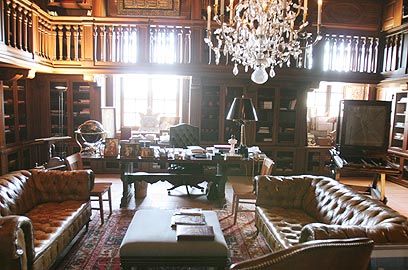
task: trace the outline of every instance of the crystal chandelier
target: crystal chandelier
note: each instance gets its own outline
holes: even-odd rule
[[[270,68],[269,74],[270,78],[275,76],[274,66],[282,67],[285,63],[289,66],[291,57],[298,61],[304,49],[314,45],[321,39],[320,33],[322,0],[318,0],[317,35],[306,32],[308,4],[308,0],[240,0],[234,7],[234,0],[230,0],[227,10],[229,14],[229,21],[224,14],[225,6],[224,0],[218,6],[218,0],[215,0],[213,11],[215,20],[220,27],[214,31],[215,43],[212,42],[211,34],[211,16],[212,10],[211,6],[207,6],[207,37],[203,40],[215,52],[215,64],[219,64],[221,53],[227,57],[231,56],[231,60],[234,64],[233,75],[239,74],[238,65],[243,65],[246,72],[249,67],[254,70],[250,78],[256,83],[263,84],[269,79],[266,69]],[[208,57],[211,64],[211,51]],[[301,19],[299,15],[304,15]]]

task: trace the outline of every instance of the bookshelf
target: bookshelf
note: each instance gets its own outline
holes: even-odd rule
[[[407,142],[404,141],[406,137],[407,127],[407,117],[406,113],[407,111],[408,95],[408,91],[402,91],[395,93],[394,101],[394,110],[393,115],[392,130],[390,140],[390,147],[397,151],[407,151]]]
[[[279,92],[280,96],[279,97],[278,125],[278,129],[277,140],[278,144],[282,144],[289,145],[296,143],[296,136],[297,112],[296,108],[298,96],[297,98],[297,90],[281,88]]]
[[[73,107],[72,105],[73,113],[73,130],[75,131],[78,127],[80,125],[86,121],[91,119],[91,107],[90,109],[91,99],[90,94],[92,86],[86,82],[73,82],[73,89],[72,93],[73,97]]]
[[[200,127],[200,133],[201,137],[200,140],[205,143],[214,142],[218,142],[220,137],[220,86],[204,86],[202,90],[201,108]]]
[[[273,88],[262,88],[257,91],[258,95],[257,96],[256,107],[258,116],[258,120],[256,123],[256,129],[255,142],[259,144],[266,143],[272,143],[275,141],[274,136],[274,129],[275,117],[276,97],[277,89]]]
[[[3,145],[11,145],[19,143],[28,139],[27,119],[27,105],[26,84],[25,80],[14,80],[12,81],[3,82],[1,87],[1,93],[3,101],[3,105],[2,112],[4,119],[4,140]]]

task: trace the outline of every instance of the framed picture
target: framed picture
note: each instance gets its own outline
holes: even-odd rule
[[[119,140],[115,138],[106,138],[105,141],[105,145],[104,156],[116,157],[118,154],[118,152]]]
[[[138,156],[140,148],[140,145],[138,144],[133,143],[129,143],[125,142],[127,143],[121,143],[121,147],[120,156],[126,158],[133,158]]]
[[[115,108],[113,107],[102,107],[101,110],[102,120],[102,124],[107,134],[106,134],[108,138],[112,138],[115,137],[116,129],[116,119]]]

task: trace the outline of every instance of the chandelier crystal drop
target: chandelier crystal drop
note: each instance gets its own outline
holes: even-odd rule
[[[318,0],[317,34],[315,35],[306,31],[307,22],[308,0],[240,0],[234,7],[234,0],[230,0],[227,10],[229,14],[229,21],[224,14],[225,7],[224,0],[218,6],[218,0],[215,0],[215,5],[207,7],[207,36],[203,41],[213,50],[215,57],[215,63],[219,64],[221,54],[234,63],[233,74],[237,75],[239,71],[237,65],[243,65],[246,72],[250,66],[254,71],[250,77],[254,82],[260,84],[265,83],[268,78],[267,68],[270,68],[269,77],[275,76],[274,66],[290,65],[290,58],[298,60],[304,49],[312,46],[321,39],[320,33],[322,0]],[[220,27],[213,32],[215,38],[212,38],[211,23],[211,12],[215,12],[213,18]],[[211,52],[209,62],[211,64]],[[298,17],[303,14],[303,18]]]

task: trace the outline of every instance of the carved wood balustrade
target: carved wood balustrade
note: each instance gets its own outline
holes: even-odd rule
[[[404,25],[393,30],[385,32],[383,36],[384,48],[382,56],[383,62],[381,69],[384,75],[395,76],[399,76],[403,75],[408,74],[408,25]]]
[[[0,62],[30,67],[38,71],[50,72],[50,68],[66,68],[78,73],[85,69],[92,70],[127,68],[139,68],[144,65],[151,65],[167,63],[177,64],[187,70],[193,65],[200,65],[202,69],[213,70],[212,66],[206,68],[209,58],[209,51],[204,39],[206,22],[200,18],[191,19],[169,18],[154,18],[142,17],[136,18],[51,16],[29,0],[0,0]],[[290,62],[291,67],[311,69],[318,71],[347,71],[359,73],[397,72],[407,74],[407,50],[406,30],[402,29],[379,38],[378,33],[356,33],[342,34],[327,29],[323,39],[311,50],[307,50],[299,60]],[[221,70],[226,62],[225,58],[220,61]],[[224,66],[225,71],[231,72],[232,68]]]

